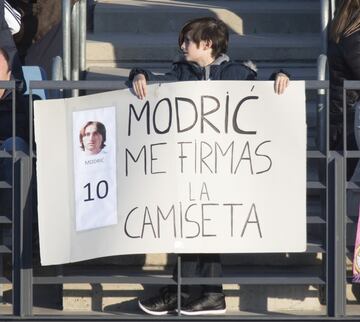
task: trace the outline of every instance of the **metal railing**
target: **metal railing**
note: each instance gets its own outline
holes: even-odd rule
[[[330,9],[330,5],[329,0],[321,0],[321,11],[320,9],[321,17],[321,43],[322,47],[321,51],[324,55],[325,54],[327,53],[327,38],[328,28]]]
[[[79,0],[71,7],[71,0],[62,0],[62,18],[63,40],[63,75],[65,80],[78,80],[83,78],[83,74],[85,70],[86,64],[85,58],[86,56],[86,46],[87,14],[87,0]]]
[[[320,6],[321,22],[321,53],[317,60],[317,80],[326,80],[327,68],[327,53],[328,31],[328,27],[330,22],[333,17],[335,5],[333,0],[321,0]],[[317,117],[318,124],[318,128],[319,134],[326,130],[326,119],[325,115],[326,113],[325,106],[327,105],[325,91],[324,89],[318,89],[318,119]],[[326,147],[326,143],[323,136],[319,135],[320,140],[319,143],[319,147],[320,151],[325,151]]]
[[[327,233],[318,235],[316,240],[309,235],[308,241],[307,254],[323,253],[323,260],[313,272],[303,271],[301,267],[290,268],[285,266],[282,270],[267,268],[249,270],[239,267],[234,271],[225,269],[224,277],[214,279],[194,277],[190,278],[181,277],[181,267],[179,268],[177,281],[173,280],[168,271],[163,272],[161,276],[152,272],[143,271],[140,266],[136,271],[130,271],[125,268],[118,268],[116,273],[112,270],[97,271],[65,265],[59,266],[55,275],[34,275],[32,257],[33,249],[29,219],[31,212],[24,201],[33,196],[31,189],[35,188],[29,184],[33,179],[32,160],[36,159],[32,143],[30,149],[30,157],[24,156],[21,175],[22,181],[20,195],[21,205],[19,215],[19,220],[13,222],[14,232],[19,230],[21,237],[19,244],[14,249],[13,272],[14,294],[14,306],[13,315],[23,317],[31,317],[33,313],[32,293],[34,285],[47,285],[73,283],[117,283],[156,284],[160,285],[177,284],[179,291],[182,284],[229,284],[252,285],[317,285],[325,290],[326,312],[322,318],[346,316],[345,299],[346,279],[344,275],[346,267],[344,261],[345,256],[344,207],[345,199],[343,195],[345,187],[344,168],[344,155],[328,151],[328,129],[326,125],[321,132],[309,130],[313,134],[322,136],[309,149],[307,153],[309,166],[314,162],[320,164],[315,168],[318,174],[314,177],[308,177],[307,185],[309,199],[316,199],[319,205],[319,209],[314,209],[308,204],[308,215],[307,220],[310,233],[316,225]],[[112,90],[124,87],[123,82],[103,81],[63,81],[59,82],[49,81],[31,81],[30,86],[30,97],[33,89],[58,90]],[[325,97],[328,101],[328,81],[305,81],[309,99],[320,90],[325,90]],[[325,124],[328,124],[329,115],[326,103],[324,107]],[[124,320],[129,316],[117,315],[106,318]],[[325,142],[325,150],[321,151],[319,142]],[[261,319],[270,319],[265,314]],[[30,123],[31,138],[33,130]],[[225,315],[222,319],[231,318]],[[279,315],[272,315],[278,319]],[[286,316],[280,319],[287,320]],[[135,319],[141,319],[138,315]]]
[[[64,72],[63,73],[64,79],[69,80],[71,80],[71,11],[70,0],[63,0],[62,3],[62,19],[63,41],[63,68]]]
[[[327,316],[334,317],[346,317],[346,300],[345,291],[347,282],[345,259],[349,254],[346,250],[346,207],[347,201],[345,191],[354,186],[346,180],[346,159],[355,157],[360,158],[360,152],[343,150],[343,153],[333,152],[329,153],[328,146],[329,129],[326,125],[319,134],[325,138],[317,142],[326,142],[324,151],[318,146],[313,150],[308,151],[308,160],[321,160],[326,162],[322,170],[326,172],[319,182],[308,180],[308,189],[319,191],[325,188],[326,194],[326,201],[322,200],[322,214],[326,220],[326,237],[321,244],[310,243],[307,252],[323,252],[327,261],[323,263],[324,275],[302,275],[298,272],[284,271],[276,276],[263,276],[259,273],[251,275],[232,274],[213,280],[205,280],[198,278],[178,278],[178,285],[187,284],[235,283],[240,284],[280,284],[284,285],[293,284],[311,284],[324,285],[326,290]],[[67,275],[69,272],[65,266],[60,268],[58,276],[33,276],[32,265],[32,254],[31,221],[29,217],[28,200],[33,195],[29,192],[32,173],[31,159],[35,159],[36,155],[32,152],[30,158],[17,153],[10,155],[1,152],[0,157],[13,157],[14,168],[12,222],[13,232],[13,245],[12,249],[13,265],[13,271],[11,281],[13,285],[13,314],[17,316],[32,316],[32,291],[33,285],[40,284],[85,283],[131,283],[154,284],[175,284],[170,276],[157,277],[140,272],[134,273],[124,271],[124,275]],[[30,95],[33,89],[55,89],[108,90],[123,87],[123,82],[74,82],[67,82],[30,82]],[[306,81],[306,89],[314,91],[325,90],[326,101],[328,101],[328,81]],[[360,82],[344,82],[344,95],[348,89],[360,89]],[[14,88],[15,84],[4,82],[0,86],[8,88]],[[325,103],[324,108],[326,119],[328,125],[328,110]],[[320,223],[317,219],[311,218],[309,224]],[[1,282],[6,282],[6,278],[0,277]],[[346,132],[346,122],[343,128]]]

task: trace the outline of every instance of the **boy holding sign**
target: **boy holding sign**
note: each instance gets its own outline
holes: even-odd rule
[[[163,75],[156,75],[147,70],[139,69],[133,69],[130,73],[129,78],[135,93],[139,99],[145,99],[147,92],[147,81],[226,80],[256,80],[257,72],[249,66],[231,61],[226,54],[228,45],[229,35],[227,27],[223,21],[210,17],[206,17],[193,20],[185,24],[179,35],[178,43],[183,55],[183,59],[174,63],[171,71]],[[226,309],[225,298],[223,292],[222,285],[204,285],[201,297],[193,299],[186,284],[182,289],[182,300],[181,313],[185,315],[216,314],[225,313]],[[183,277],[194,277],[198,271],[202,277],[219,277],[222,273],[220,254],[183,254],[182,259],[181,271]],[[144,312],[154,315],[164,315],[177,310],[177,296],[176,287],[167,287],[162,289],[159,295],[145,300],[139,300],[139,306]],[[285,72],[273,73],[275,81],[274,89],[277,94],[282,94],[288,85],[289,79]],[[175,269],[174,277],[178,276]]]

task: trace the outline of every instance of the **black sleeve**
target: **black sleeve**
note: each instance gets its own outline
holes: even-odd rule
[[[178,66],[174,64],[172,69],[168,72],[164,74],[155,74],[148,70],[139,68],[135,68],[130,71],[129,76],[127,83],[130,88],[132,86],[132,82],[135,76],[139,74],[143,74],[145,77],[147,81],[160,81],[158,82],[167,81],[175,81],[179,80],[180,74],[179,76],[180,70],[176,67]]]
[[[222,70],[220,79],[223,80],[255,80],[257,79],[257,75],[256,71],[242,64],[234,63],[230,63]]]
[[[270,75],[269,80],[275,80],[277,75],[280,73],[285,74],[290,80],[290,75],[291,77],[290,73],[289,73],[286,71],[282,69],[278,70],[274,72]]]
[[[352,35],[346,38],[344,38],[342,51],[344,59],[347,69],[351,74],[351,79],[354,80],[359,80],[360,78],[360,33],[358,32],[357,32]]]

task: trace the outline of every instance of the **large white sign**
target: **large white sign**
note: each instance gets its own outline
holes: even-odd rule
[[[138,100],[129,89],[68,99],[35,102],[35,136],[37,147],[38,209],[41,259],[42,265],[59,264],[112,255],[146,253],[239,253],[262,252],[300,252],[306,249],[306,135],[304,82],[292,81],[284,95],[275,95],[272,82],[240,81],[205,81],[150,85],[146,100]]]

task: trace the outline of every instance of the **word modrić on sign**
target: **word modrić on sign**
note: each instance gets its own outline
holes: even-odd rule
[[[217,97],[203,94],[200,98],[200,107],[192,99],[184,97],[175,97],[173,102],[168,98],[164,98],[158,101],[154,106],[150,106],[150,102],[146,101],[139,113],[132,103],[129,105],[128,124],[128,136],[132,135],[132,128],[133,120],[139,121],[144,117],[146,121],[146,132],[148,135],[152,133],[165,134],[169,132],[173,125],[173,113],[176,120],[176,131],[179,133],[186,132],[192,129],[199,123],[200,127],[200,133],[204,133],[206,128],[211,129],[218,133],[228,133],[230,126],[236,133],[243,134],[254,135],[258,132],[254,130],[244,130],[239,123],[239,119],[240,109],[249,101],[258,99],[258,96],[248,96],[241,99],[236,105],[232,112],[230,111],[229,96],[227,93],[223,107]],[[192,113],[192,123],[188,119],[185,121],[184,115],[188,116]],[[167,118],[165,126],[163,120],[165,114]],[[221,121],[222,124],[213,120],[215,118]],[[160,123],[163,128],[160,129]],[[220,118],[218,114],[222,114]]]

